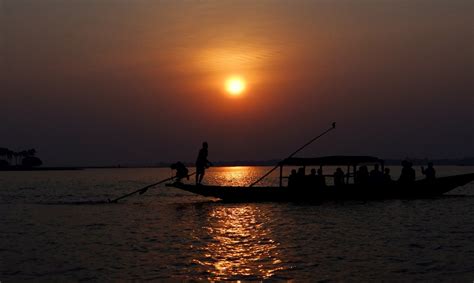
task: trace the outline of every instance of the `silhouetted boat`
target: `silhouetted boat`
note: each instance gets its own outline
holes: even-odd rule
[[[369,164],[381,164],[383,172],[384,161],[380,159],[368,156],[331,156],[316,158],[290,158],[280,162],[280,185],[271,187],[214,186],[185,184],[177,182],[167,185],[196,194],[208,197],[214,197],[229,202],[245,202],[268,201],[284,202],[291,201],[348,200],[391,199],[420,198],[426,198],[439,196],[457,187],[462,186],[474,180],[474,173],[443,177],[432,180],[420,180],[410,183],[392,182],[359,184],[349,183],[350,179],[354,179],[357,166]],[[308,186],[288,187],[283,186],[283,179],[288,178],[283,175],[283,166],[317,166],[321,167],[326,166],[343,165],[347,165],[346,177],[347,181],[345,185],[337,186],[312,187]],[[352,167],[353,172],[349,173]],[[324,175],[328,177],[333,175]]]

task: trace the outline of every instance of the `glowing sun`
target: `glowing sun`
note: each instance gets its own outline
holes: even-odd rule
[[[227,92],[231,95],[235,96],[239,96],[244,91],[246,87],[246,83],[245,80],[240,77],[232,77],[228,79],[227,79],[225,84],[225,88]]]

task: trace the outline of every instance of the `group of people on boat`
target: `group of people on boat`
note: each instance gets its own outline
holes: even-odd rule
[[[415,181],[416,179],[416,173],[411,162],[405,160],[403,161],[402,162],[402,169],[400,177],[397,182],[404,183],[410,183]],[[436,177],[436,172],[433,166],[433,162],[429,162],[427,168],[425,169],[422,165],[421,170],[422,174],[425,175],[425,179],[429,181],[433,181]]]
[[[316,169],[312,168],[309,175],[305,175],[305,168],[302,167],[297,170],[294,168],[288,178],[288,187],[326,187],[326,180],[322,168]],[[389,168],[385,168],[381,171],[379,164],[375,164],[373,168],[370,172],[367,166],[361,165],[354,174],[354,184],[368,185],[385,184],[393,182],[391,177]],[[208,142],[203,142],[196,161],[196,185],[200,185],[203,179],[206,169],[213,165],[208,159]],[[399,183],[409,184],[416,181],[416,173],[411,162],[405,160],[401,162],[402,167],[401,174],[398,180]],[[350,175],[345,173],[339,166],[332,175],[335,187],[345,185],[348,180]],[[188,170],[181,161],[171,165],[171,168],[176,170],[176,176],[178,182],[183,178],[189,178]],[[421,171],[428,181],[433,181],[436,177],[436,172],[431,161],[427,168],[421,167]]]
[[[380,168],[379,164],[375,164],[373,170],[372,169],[369,173],[368,168],[368,167],[364,165],[359,167],[359,169],[356,173],[355,178],[355,183],[358,184],[377,184],[388,183],[392,181],[389,168],[384,168],[384,169],[383,173],[380,169]]]
[[[288,178],[288,187],[322,187],[326,186],[325,176],[321,168],[318,169],[316,175],[316,169],[311,169],[311,173],[308,175],[305,174],[305,168],[303,166],[297,170],[294,168]],[[359,167],[354,176],[354,184],[368,185],[385,184],[393,182],[389,168],[384,168],[383,173],[380,169],[379,164],[375,164],[373,168],[370,172],[367,166],[363,165]],[[406,160],[402,162],[402,170],[398,182],[407,184],[416,181],[416,174],[412,163]],[[332,175],[335,187],[345,185],[348,178],[348,176],[339,166]],[[426,176],[426,180],[433,181],[436,177],[436,172],[431,161],[427,168],[421,167],[422,174]]]
[[[324,176],[321,168],[317,170],[317,175],[316,173],[316,169],[311,169],[311,173],[309,175],[305,175],[305,169],[302,167],[298,169],[298,171],[295,169],[292,170],[290,175],[288,178],[288,186],[291,187],[310,186],[321,187],[326,186],[325,176]]]

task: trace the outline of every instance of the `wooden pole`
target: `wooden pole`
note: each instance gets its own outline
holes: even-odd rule
[[[250,183],[249,187],[253,187],[254,185],[258,183],[274,171],[278,166],[282,165],[281,162],[292,157],[300,151],[312,143],[316,140],[323,136],[332,130],[335,129],[337,123],[333,122],[331,128],[330,128],[326,130],[322,133],[306,143],[291,154],[286,158],[281,161],[265,174],[257,180],[251,184]]]
[[[124,198],[128,197],[137,193],[141,194],[140,195],[144,193],[150,188],[154,186],[158,185],[167,181],[168,181],[172,180],[176,178],[176,176],[173,177],[172,177],[165,179],[153,184],[151,184],[142,188],[132,192],[124,195],[112,200],[109,199],[108,202],[111,203],[117,203],[119,199],[120,200]],[[188,175],[185,177],[189,177],[195,174],[196,173],[192,173]]]

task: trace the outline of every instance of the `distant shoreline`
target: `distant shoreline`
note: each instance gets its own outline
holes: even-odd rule
[[[169,168],[173,162],[161,162],[154,164],[121,165],[95,166],[65,166],[43,167],[26,168],[18,167],[0,168],[0,172],[3,171],[72,171],[88,169],[118,169],[122,168],[126,169],[139,168]],[[429,161],[433,162],[435,166],[474,166],[474,156],[473,158],[453,159],[408,159],[415,165],[426,165]],[[274,166],[280,161],[278,160],[255,161],[252,160],[248,161],[215,161],[213,167],[224,167],[247,166]],[[390,166],[396,166],[401,164],[402,159],[385,159],[385,165]],[[190,162],[185,162],[185,165],[189,167],[194,167],[194,163]]]
[[[436,165],[461,166],[474,166],[474,157],[470,158],[453,159],[429,159],[407,158],[406,159],[411,161],[415,165],[427,165],[428,162],[433,162],[436,167]],[[213,162],[213,167],[252,166],[273,166],[277,164],[280,160],[274,159],[273,160],[253,161],[255,160],[232,161],[221,161]],[[152,165],[130,165],[95,167],[93,168],[169,168],[170,164],[175,162],[160,162]],[[392,166],[397,165],[401,165],[401,162],[405,159],[385,159],[385,165]],[[195,163],[191,162],[184,162],[185,165],[189,167],[193,167]]]
[[[77,170],[81,170],[86,169],[86,167],[82,168],[83,167],[45,167],[31,168],[11,167],[9,168],[0,168],[0,172],[3,171],[62,171]]]

